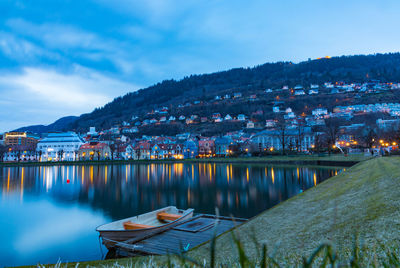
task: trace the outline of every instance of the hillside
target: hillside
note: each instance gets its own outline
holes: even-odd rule
[[[35,125],[23,127],[15,130],[14,131],[26,132],[30,132],[39,134],[56,131],[62,131],[70,129],[72,123],[76,121],[79,118],[75,116],[68,116],[59,119],[53,123],[48,125]]]
[[[178,115],[180,113],[192,113],[205,114],[215,112],[222,112],[249,113],[267,105],[271,106],[276,94],[272,94],[255,103],[246,102],[230,104],[222,103],[210,105],[200,105],[196,107],[178,108],[179,104],[196,101],[209,102],[217,95],[230,94],[240,92],[245,96],[262,92],[267,88],[278,89],[285,85],[292,87],[299,84],[307,87],[311,84],[322,84],[327,81],[360,82],[364,82],[372,80],[379,80],[385,82],[395,82],[400,81],[400,54],[396,53],[386,54],[347,56],[310,60],[296,64],[289,62],[268,63],[250,68],[238,68],[216,73],[190,76],[178,81],[168,80],[115,99],[101,108],[97,108],[93,112],[81,115],[70,127],[76,130],[86,130],[90,125],[101,129],[108,128],[123,121],[129,121],[133,115],[144,117],[148,112],[161,107],[167,107]],[[285,98],[294,109],[304,108],[304,103],[312,103],[311,109],[315,105],[322,105],[331,106],[335,104],[347,103],[354,100],[353,96],[346,100],[346,96],[332,96],[328,98],[317,96],[310,96],[292,100],[287,92],[282,92],[280,98]],[[379,95],[379,101],[397,101],[398,97],[394,94]],[[357,100],[364,103],[374,101],[376,97],[368,99]],[[174,133],[182,130],[180,126],[175,126]]]

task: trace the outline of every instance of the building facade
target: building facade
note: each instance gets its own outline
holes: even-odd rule
[[[99,142],[90,142],[84,144],[80,146],[79,151],[79,160],[84,160],[82,161],[91,160],[105,160],[110,158],[111,154],[111,150],[108,144]]]
[[[299,131],[300,130],[296,128],[292,129],[286,129],[284,132],[279,130],[265,130],[253,136],[251,140],[253,144],[257,145],[260,151],[269,150],[282,150],[284,144],[285,150],[302,151],[304,152],[309,150],[314,147],[315,143],[315,132],[314,134],[308,126]]]
[[[74,132],[65,132],[63,133],[51,133],[46,137],[39,141],[37,146],[37,150],[40,155],[40,161],[73,161],[77,159],[78,154],[80,146],[84,143],[82,138]]]

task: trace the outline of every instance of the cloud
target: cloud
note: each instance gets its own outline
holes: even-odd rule
[[[4,47],[3,50],[8,56],[18,55],[17,59],[21,59],[27,54],[40,56],[54,59],[58,54],[57,58],[67,65],[74,64],[70,61],[83,61],[88,60],[97,63],[104,61],[110,62],[120,71],[125,74],[130,73],[133,69],[133,63],[126,59],[134,56],[135,47],[127,42],[119,41],[106,37],[69,25],[54,23],[49,23],[35,24],[20,18],[7,19],[6,24],[13,33],[2,33],[7,37],[4,45],[0,48]],[[32,42],[27,41],[26,39],[32,39]]]
[[[38,46],[33,43],[18,37],[12,34],[0,30],[0,50],[7,56],[14,59],[19,60],[31,60],[38,57],[47,57],[55,59],[59,58],[58,54],[49,52]]]
[[[48,46],[51,48],[66,49],[75,48],[95,50],[107,50],[107,44],[96,35],[92,33],[84,31],[68,25],[52,23],[35,24],[20,18],[14,18],[7,20],[6,25],[10,27],[14,33],[18,33],[25,36],[29,36],[43,41]]]
[[[102,106],[116,97],[138,89],[138,86],[115,79],[111,78],[100,73],[80,66],[75,66],[71,72],[64,73],[51,69],[24,67],[21,73],[11,73],[0,75],[0,94],[4,96],[2,105],[0,107],[0,113],[4,115],[0,121],[0,131],[5,131],[11,129],[1,129],[3,125],[8,127],[11,123],[14,127],[20,126],[36,124],[48,124],[62,116],[73,115],[78,115],[92,111],[94,108]],[[13,112],[17,110],[17,115]]]

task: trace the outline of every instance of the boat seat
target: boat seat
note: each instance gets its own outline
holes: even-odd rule
[[[178,219],[182,217],[182,215],[166,213],[167,212],[161,212],[157,213],[157,219],[161,221],[173,221]]]
[[[134,223],[130,221],[127,221],[123,223],[124,229],[127,230],[131,230],[142,229],[151,228],[155,226],[146,225],[142,224]]]

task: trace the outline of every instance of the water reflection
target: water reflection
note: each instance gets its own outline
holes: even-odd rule
[[[193,207],[196,212],[214,213],[215,206],[219,208],[221,214],[249,218],[272,206],[313,186],[341,170],[335,169],[320,169],[305,167],[288,167],[257,165],[225,164],[212,164],[208,163],[190,164],[149,164],[135,165],[20,167],[4,168],[0,169],[0,186],[1,191],[0,214],[5,215],[0,222],[0,237],[6,240],[1,245],[0,263],[10,265],[34,264],[38,262],[56,262],[60,256],[63,261],[69,261],[101,258],[94,227],[108,221],[127,217],[165,206],[174,205],[182,208]],[[32,240],[38,250],[33,252],[25,249],[32,246]]]

